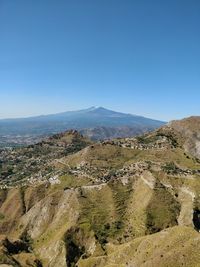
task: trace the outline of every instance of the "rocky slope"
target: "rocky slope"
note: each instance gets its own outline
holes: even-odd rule
[[[1,162],[1,169],[4,169],[11,160],[8,153],[12,153],[12,161],[13,173],[1,180],[0,201],[0,266],[11,266],[62,267],[66,266],[91,267],[98,266],[102,267],[169,266],[199,266],[200,256],[198,252],[200,248],[200,174],[200,162],[198,156],[194,150],[192,144],[199,132],[198,117],[194,128],[192,118],[182,121],[174,122],[151,133],[135,138],[115,139],[96,143],[92,143],[76,132],[72,132],[58,135],[31,147],[31,153],[27,154],[27,148],[6,152],[7,161]],[[49,172],[42,175],[42,179],[38,179],[36,175],[31,181],[29,173],[30,168],[29,161],[34,162],[36,158],[40,174],[48,166]],[[15,183],[20,172],[16,159],[21,157],[20,165],[24,172],[23,181]],[[49,159],[44,161],[45,155]],[[187,146],[188,142],[192,145]]]
[[[174,121],[169,124],[169,125],[182,135],[184,139],[184,146],[185,150],[192,154],[194,156],[200,158],[200,116],[195,116],[197,117],[192,117],[184,119],[180,121]]]
[[[138,127],[138,125],[134,126],[130,126],[112,127],[103,127],[105,126],[99,127],[89,128],[80,130],[80,133],[90,138],[90,139],[95,141],[102,140],[117,138],[122,138],[136,136],[149,132],[155,129],[154,127],[147,126],[142,127]]]

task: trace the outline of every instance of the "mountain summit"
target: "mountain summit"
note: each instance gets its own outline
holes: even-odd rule
[[[91,108],[75,111],[69,111],[56,114],[45,115],[34,117],[14,119],[8,119],[0,120],[0,143],[2,143],[2,137],[3,135],[6,143],[12,143],[9,137],[14,138],[19,135],[21,137],[23,142],[23,137],[27,135],[32,138],[42,137],[72,129],[81,131],[83,134],[88,135],[93,139],[99,140],[115,137],[127,137],[144,133],[145,132],[153,130],[163,125],[164,122],[143,117],[114,111],[101,107],[89,107]]]

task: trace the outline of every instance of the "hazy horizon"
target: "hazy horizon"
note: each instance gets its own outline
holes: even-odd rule
[[[64,109],[53,111],[51,111],[44,113],[37,112],[28,114],[30,113],[27,112],[23,115],[15,115],[8,117],[1,117],[1,113],[0,116],[0,120],[13,119],[27,118],[34,117],[50,115],[62,113],[72,111],[77,111],[87,109],[93,107],[92,104],[91,106],[75,108],[68,109],[62,110]],[[133,112],[126,111],[119,109],[115,109],[103,106],[102,104],[100,107],[117,112],[139,116],[148,118],[162,121],[167,122],[174,120],[182,119],[193,116],[200,116],[200,112],[199,114],[189,114],[183,117],[179,116],[180,117],[175,117],[168,120],[166,119],[162,119],[160,116],[154,117],[147,113],[145,114],[131,113]]]
[[[0,117],[0,120],[13,119],[20,119],[34,117],[45,116],[59,114],[67,112],[71,112],[75,111],[86,110],[92,108],[103,108],[109,110],[111,110],[115,112],[121,112],[119,113],[129,114],[134,116],[138,116],[145,117],[147,116],[144,116],[140,114],[135,114],[128,112],[124,112],[120,110],[113,110],[109,108],[102,106],[89,106],[91,107],[80,108],[78,109],[66,110],[55,112],[48,113],[44,114],[36,114],[24,116],[9,117],[3,118]],[[148,118],[157,120],[157,118],[154,118],[146,117]],[[163,121],[164,123],[164,120],[160,120]],[[166,120],[165,122],[167,122]]]
[[[160,120],[169,121],[173,119],[179,119],[193,115],[200,115],[200,107],[199,103],[200,95],[200,2],[196,0],[190,1],[170,0],[166,2],[155,0],[150,1],[144,0],[139,1],[125,0],[96,1],[86,0],[68,1],[60,0],[28,1],[22,0],[16,1],[0,0],[0,119],[9,118],[37,116],[87,108],[96,105],[105,107],[112,110],[139,115]]]

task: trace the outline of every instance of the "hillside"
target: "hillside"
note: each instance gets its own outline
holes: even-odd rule
[[[185,150],[192,154],[192,155],[197,157],[200,158],[200,116],[192,117],[184,119],[180,121],[174,121],[170,123],[170,126],[173,128],[183,136],[185,140],[184,142],[184,146]]]
[[[159,127],[165,123],[163,122],[139,116],[117,112],[100,107],[91,107],[91,108],[83,110],[67,112],[57,114],[34,117],[29,118],[15,119],[0,120],[0,146],[17,146],[26,144],[27,145],[38,142],[47,136],[57,133],[72,129],[82,131],[83,134],[90,136],[91,139],[100,140],[107,138],[120,137],[126,137],[141,134]]]
[[[0,215],[0,263],[9,266],[62,267],[66,266],[73,267],[132,267],[136,266],[149,267],[153,266],[166,267],[199,267],[200,257],[198,252],[200,248],[200,180],[200,158],[194,147],[196,147],[199,131],[199,118],[190,118],[180,121],[175,121],[152,132],[141,136],[129,138],[119,138],[93,143],[75,131],[68,132],[48,138],[38,144],[27,147],[8,150],[3,149],[0,153],[1,166]],[[5,168],[8,172],[5,177]]]
[[[58,160],[64,156],[67,156],[68,154],[76,152],[92,143],[90,140],[84,137],[75,130],[72,130],[67,132],[54,135],[45,139],[37,144],[21,148],[9,149],[0,149],[0,187],[2,183],[3,184],[18,184],[28,180],[30,181],[42,181],[46,180],[50,176],[55,176],[59,174],[59,170],[54,170],[51,165],[52,161],[56,159]]]

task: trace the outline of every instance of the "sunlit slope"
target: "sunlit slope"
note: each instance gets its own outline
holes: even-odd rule
[[[0,230],[1,236],[0,263],[15,266],[57,267],[72,266],[86,267],[143,266],[192,266],[199,266],[200,257],[198,252],[200,248],[200,237],[198,232],[200,228],[200,160],[184,147],[188,138],[170,125],[149,134],[135,138],[116,139],[97,143],[91,143],[75,132],[52,139],[50,144],[42,144],[41,148],[47,147],[51,153],[48,159],[49,174],[44,179],[31,181],[26,180],[21,184],[11,183],[0,191]],[[37,157],[39,157],[38,145],[32,147],[32,155],[37,152]],[[21,155],[24,150],[19,150]],[[41,157],[46,157],[44,152]],[[57,146],[60,152],[57,154]],[[28,161],[26,156],[24,162]]]

